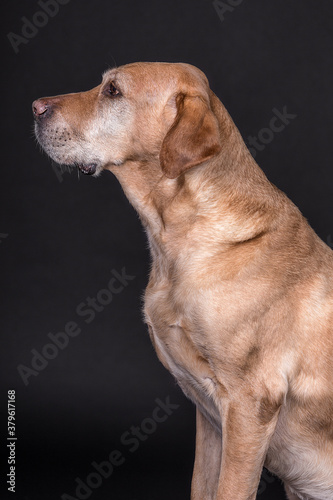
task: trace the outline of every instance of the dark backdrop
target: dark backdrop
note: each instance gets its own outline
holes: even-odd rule
[[[263,170],[299,206],[319,235],[332,246],[332,139],[333,89],[332,50],[333,9],[331,0],[272,0],[226,0],[218,13],[211,0],[127,0],[62,0],[57,13],[53,1],[48,3],[49,14],[39,15],[43,10],[38,1],[6,0],[2,17],[3,53],[1,109],[3,118],[2,139],[0,238],[2,347],[1,376],[1,445],[6,457],[6,426],[7,390],[16,389],[17,483],[14,498],[28,500],[60,499],[65,492],[73,498],[140,500],[183,500],[189,497],[194,450],[194,409],[156,357],[142,321],[141,298],[147,279],[149,260],[146,239],[138,218],[110,172],[97,179],[65,173],[60,176],[35,144],[32,132],[31,102],[38,97],[85,90],[98,84],[103,69],[135,61],[184,61],[198,66],[207,74],[212,88],[225,104],[248,144],[251,136],[259,138],[252,151]],[[103,293],[114,269],[120,273],[123,267],[135,278],[111,299]],[[279,481],[266,475],[260,484],[259,500],[284,499]],[[97,295],[106,304],[93,314],[78,315],[76,307]],[[293,116],[279,133],[268,130],[273,116],[284,110]],[[56,351],[49,337],[66,329],[78,334]],[[91,464],[105,462],[113,451],[114,471],[104,463],[104,480]],[[75,493],[76,478],[87,481],[95,488]],[[33,356],[44,351],[54,359],[32,361]],[[136,427],[140,427],[140,437],[132,438]],[[1,486],[6,495],[4,473]],[[7,473],[8,465],[4,461],[2,470]],[[162,409],[169,401],[174,407]]]

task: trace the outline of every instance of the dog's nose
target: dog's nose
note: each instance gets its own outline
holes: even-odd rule
[[[32,106],[33,114],[35,118],[45,117],[48,113],[50,108],[50,104],[44,99],[38,99],[33,102]]]

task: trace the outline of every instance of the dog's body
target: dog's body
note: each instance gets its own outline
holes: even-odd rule
[[[97,173],[106,168],[116,175],[129,199],[137,210],[147,231],[152,257],[152,269],[145,297],[145,315],[151,338],[160,360],[173,373],[183,390],[197,405],[197,435],[195,464],[192,485],[192,500],[254,500],[263,464],[283,480],[290,500],[333,500],[333,252],[315,234],[292,202],[268,181],[251,156],[226,110],[209,88],[205,76],[193,66],[183,64],[138,63],[107,71],[100,86],[88,92],[38,100],[34,104],[37,137],[46,151],[59,163],[76,164],[86,173]]]

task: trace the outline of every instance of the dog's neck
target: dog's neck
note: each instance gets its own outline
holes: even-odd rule
[[[270,183],[251,155],[231,117],[216,96],[212,92],[211,105],[220,127],[221,152],[215,157],[185,172],[175,179],[169,179],[162,172],[158,154],[140,161],[128,161],[122,165],[109,167],[119,180],[127,197],[138,213],[147,232],[153,258],[153,262],[167,260],[165,267],[182,266],[182,258],[188,261],[191,257],[195,260],[215,257],[217,252],[226,252],[243,243],[247,244],[275,228],[293,205],[282,192]]]
[[[248,242],[267,232],[277,222],[272,219],[272,213],[278,214],[286,203],[283,195],[270,183],[253,159],[240,136],[235,126],[231,138],[227,141],[229,150],[224,150],[214,159],[193,168],[175,179],[168,179],[162,173],[158,158],[152,158],[147,161],[132,161],[109,169],[115,174],[122,186],[127,197],[138,213],[147,232],[153,261],[164,255],[169,264],[178,260],[181,252],[189,258],[200,249],[200,254],[208,257],[216,252],[217,248],[226,248],[244,242]],[[272,211],[272,203],[276,205]],[[187,247],[191,240],[191,248]]]

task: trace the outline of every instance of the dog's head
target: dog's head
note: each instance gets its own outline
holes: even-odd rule
[[[51,158],[61,164],[77,167],[86,174],[98,175],[103,169],[121,166],[130,161],[146,161],[158,159],[161,170],[168,178],[175,178],[188,169],[205,161],[217,154],[221,148],[218,122],[211,108],[211,93],[205,75],[195,67],[185,64],[153,63],[136,63],[109,70],[104,74],[100,85],[86,92],[37,99],[32,105],[35,122],[35,131],[38,141]]]

